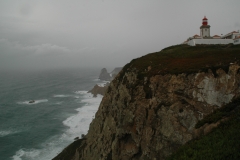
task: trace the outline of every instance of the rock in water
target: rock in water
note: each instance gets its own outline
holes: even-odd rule
[[[36,101],[33,100],[29,101],[29,103],[36,103],[34,102]]]
[[[92,93],[95,98],[97,95],[97,94],[104,95],[106,90],[107,90],[107,89],[109,85],[109,83],[108,83],[104,86],[100,86],[96,85],[93,87],[94,88],[89,91],[88,92],[88,93]]]
[[[101,71],[100,75],[99,76],[100,81],[101,80],[110,81],[111,79],[111,77],[109,73],[108,73],[106,68],[103,68]]]

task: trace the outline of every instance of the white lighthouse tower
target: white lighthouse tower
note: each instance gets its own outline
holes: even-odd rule
[[[210,25],[208,25],[208,20],[205,15],[204,18],[202,20],[202,26],[200,28],[200,34],[202,38],[210,38]]]

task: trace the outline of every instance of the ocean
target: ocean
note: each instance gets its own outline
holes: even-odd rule
[[[86,93],[96,84],[103,84],[104,82],[97,79],[100,72],[100,69],[64,69],[60,70],[56,70],[28,72],[0,72],[0,160],[49,160],[53,158],[69,144],[74,141],[74,137],[81,137],[82,134],[86,134],[89,128],[89,125],[93,118],[98,108],[102,98],[99,94],[95,99],[90,93]],[[36,101],[33,104],[28,102],[32,100]]]

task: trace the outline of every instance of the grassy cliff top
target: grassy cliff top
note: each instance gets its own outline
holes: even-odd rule
[[[193,46],[183,45],[179,45],[168,47],[160,51],[155,53],[151,53],[136,59],[134,59],[123,68],[124,71],[130,70],[136,68],[139,72],[139,73],[147,76],[161,74],[165,74],[169,73],[173,74],[184,73],[189,73],[201,71],[205,71],[207,69],[211,69],[213,70],[220,67],[223,69],[227,69],[230,63],[238,63],[240,59],[240,45],[234,45],[230,44],[228,45],[203,45]]]

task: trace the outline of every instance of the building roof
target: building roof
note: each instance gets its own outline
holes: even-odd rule
[[[201,36],[200,36],[196,34],[195,35],[191,37],[190,36],[188,40],[195,39],[201,39],[203,37]]]
[[[203,19],[204,20],[208,20],[205,15]]]
[[[200,38],[202,37],[196,34],[193,36],[191,37],[194,38]]]
[[[239,36],[234,39],[234,40],[239,39],[240,39],[240,36]]]
[[[222,37],[222,38],[230,36],[234,34],[239,34],[239,31],[233,31],[223,36]]]
[[[240,33],[236,31],[233,31],[225,35],[230,35],[234,33]]]
[[[197,35],[192,36],[195,37],[200,37],[200,36],[196,34]]]
[[[212,37],[219,37],[221,36],[215,35]]]

